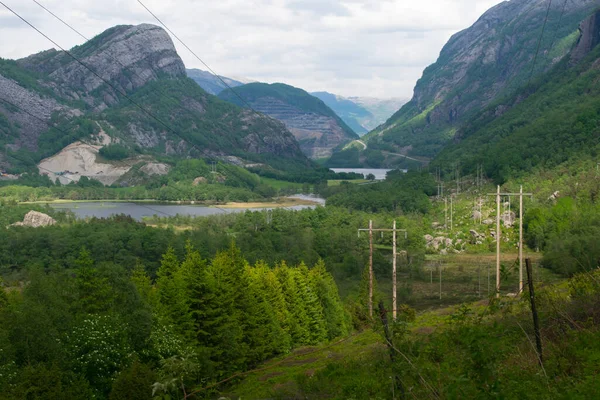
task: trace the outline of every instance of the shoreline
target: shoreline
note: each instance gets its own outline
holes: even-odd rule
[[[316,200],[302,199],[291,197],[284,197],[264,201],[234,202],[221,203],[210,201],[164,201],[153,199],[132,200],[114,199],[73,200],[61,199],[43,200],[24,202],[19,202],[18,205],[41,205],[64,204],[106,203],[143,203],[169,205],[188,205],[210,207],[218,208],[239,209],[246,208],[250,209],[257,208],[281,208],[297,206],[312,206],[323,205],[322,201]]]

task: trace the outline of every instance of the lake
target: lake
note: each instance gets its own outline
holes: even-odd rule
[[[387,172],[392,171],[391,169],[376,169],[354,168],[331,168],[334,172],[339,173],[353,173],[351,172],[362,174],[366,177],[369,174],[373,174],[376,180],[385,180]],[[403,171],[406,172],[406,170]]]
[[[155,215],[161,217],[174,216],[178,214],[186,216],[205,216],[243,212],[247,210],[253,210],[258,211],[262,210],[273,209],[268,207],[250,208],[224,208],[216,206],[209,207],[204,205],[149,203],[121,202],[114,202],[106,201],[104,202],[84,202],[62,203],[49,203],[50,206],[57,210],[68,210],[74,213],[77,218],[82,219],[93,217],[100,218],[107,218],[114,215],[124,214],[140,221],[145,217],[151,217]],[[299,205],[287,207],[280,207],[289,210],[299,210],[309,208],[315,208],[317,204],[313,205]],[[291,197],[294,198],[309,199],[319,204],[325,204],[323,199],[300,195]]]

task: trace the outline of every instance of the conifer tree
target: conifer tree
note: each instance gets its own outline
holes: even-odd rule
[[[87,313],[97,313],[107,311],[111,306],[115,297],[107,278],[100,276],[97,269],[94,266],[94,262],[88,250],[82,247],[79,256],[75,262],[78,269],[76,283],[78,291],[78,301],[77,306],[83,311]]]
[[[303,297],[299,292],[299,290],[293,269],[287,266],[286,262],[281,262],[275,269],[275,273],[280,283],[290,316],[289,331],[294,345],[310,344],[309,319]]]
[[[286,337],[287,335],[281,326],[276,316],[273,306],[267,299],[267,295],[262,283],[262,272],[257,268],[253,268],[246,264],[245,271],[247,288],[244,292],[244,296],[240,305],[245,320],[244,327],[244,341],[248,347],[248,358],[250,363],[254,364],[274,355],[286,351]]]
[[[138,260],[131,274],[131,282],[133,283],[142,299],[153,308],[157,306],[157,302],[156,293],[152,285],[151,279],[148,276],[143,265]]]
[[[317,344],[327,340],[327,335],[326,326],[322,307],[316,292],[310,283],[308,268],[302,261],[300,265],[292,270],[298,289],[299,296],[302,296],[308,318],[308,328],[310,335],[310,344]]]
[[[310,282],[318,297],[322,308],[329,340],[348,334],[348,317],[341,301],[337,286],[331,275],[326,270],[324,261],[321,258],[314,267],[310,271]]]
[[[181,267],[173,248],[169,247],[168,251],[162,256],[161,264],[157,272],[157,278],[156,285],[160,304],[159,311],[159,318],[165,318],[175,325],[177,332],[187,337],[191,336],[191,316],[186,299],[183,282],[180,271]]]
[[[205,335],[203,344],[209,349],[211,359],[214,363],[218,377],[244,368],[246,361],[246,347],[243,342],[243,334],[242,317],[237,306],[240,295],[238,284],[243,274],[243,265],[239,266],[239,252],[232,246],[228,252],[218,253],[212,261],[208,269],[207,280],[208,287],[213,296],[205,309],[205,319],[202,327]]]

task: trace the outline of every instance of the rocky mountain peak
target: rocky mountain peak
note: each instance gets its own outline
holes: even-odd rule
[[[110,28],[82,45],[72,48],[70,52],[104,79],[122,90],[129,92],[144,85],[159,76],[186,77],[185,67],[166,31],[160,27],[148,23],[138,25],[121,25]],[[66,54],[55,50],[48,50],[17,61],[24,67],[42,73],[58,83],[67,85],[84,96],[104,85],[104,81]],[[102,99],[109,105],[115,102],[117,95],[107,88]]]

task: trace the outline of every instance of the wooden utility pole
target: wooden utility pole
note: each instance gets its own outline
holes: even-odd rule
[[[373,313],[373,232],[372,219],[369,222],[369,243],[370,247],[369,264],[369,315],[372,319]]]
[[[528,258],[526,261],[526,266],[528,279],[529,295],[532,311],[536,344],[538,355],[540,365],[543,365],[543,352],[541,338],[538,315],[535,300],[532,269],[531,260]]]
[[[445,212],[445,217],[444,230],[447,231],[448,227],[448,209],[447,198],[444,198],[445,206],[444,210]]]
[[[500,287],[500,237],[501,233],[500,226],[500,196],[518,196],[519,198],[520,209],[519,216],[519,291],[523,291],[523,196],[533,196],[532,193],[524,193],[521,185],[519,193],[500,193],[500,186],[498,185],[496,194],[488,194],[488,196],[496,196],[497,206],[497,216],[496,239],[497,243],[496,268],[496,288],[497,292],[495,296],[499,297]]]
[[[397,283],[396,279],[397,269],[397,237],[396,226],[396,222],[394,219],[393,226],[393,265],[392,269],[393,291],[392,295],[393,307],[393,320],[396,320],[397,312],[396,304],[397,296]]]
[[[453,231],[453,198],[454,197],[450,196],[450,231]]]
[[[501,236],[500,221],[500,184],[497,187],[497,194],[496,198],[497,202],[497,215],[496,238],[497,245],[496,266],[496,297],[498,298],[500,294],[500,247],[501,239],[500,234]]]
[[[407,236],[407,230],[403,229],[397,229],[395,220],[393,223],[393,229],[373,229],[372,220],[369,220],[369,229],[358,229],[358,234],[360,237],[360,232],[365,231],[369,231],[369,243],[370,247],[369,260],[369,314],[371,318],[373,315],[373,247],[374,249],[373,240],[373,232],[384,232],[393,232],[393,268],[392,272],[393,284],[393,292],[392,296],[393,306],[393,316],[395,321],[397,310],[397,282],[396,278],[397,274],[397,232],[404,232],[406,240]]]

